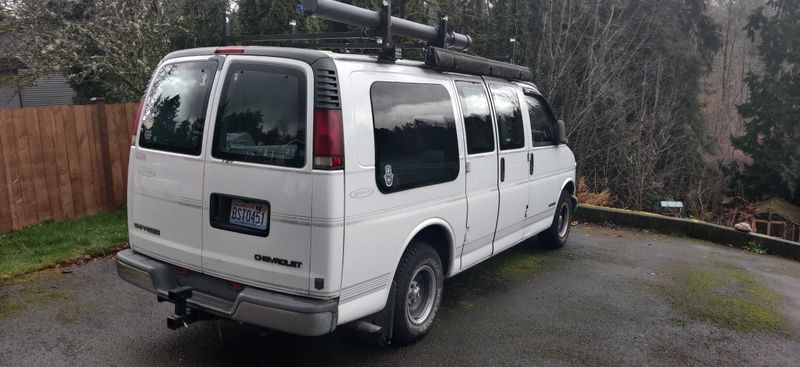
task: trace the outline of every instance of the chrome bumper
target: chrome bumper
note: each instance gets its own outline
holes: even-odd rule
[[[338,304],[337,300],[320,300],[278,293],[252,287],[245,286],[235,295],[235,299],[225,299],[195,290],[191,298],[186,299],[187,307],[201,310],[222,317],[275,330],[306,336],[317,336],[330,333],[336,328]],[[118,274],[121,279],[157,295],[162,300],[168,300],[168,291],[180,286],[174,270],[174,266],[137,253],[129,249],[118,252],[116,265]]]

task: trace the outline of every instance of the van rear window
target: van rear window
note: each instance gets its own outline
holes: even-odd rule
[[[299,168],[305,166],[306,152],[307,111],[306,107],[307,83],[305,74],[302,70],[285,66],[239,62],[231,64],[227,74],[217,117],[212,154],[216,158],[270,165]]]
[[[458,142],[452,101],[446,88],[440,85],[384,82],[375,82],[371,90],[376,160],[376,180],[378,188],[384,193],[391,193],[455,180],[459,173],[459,161]]]
[[[156,73],[150,93],[146,99],[143,111],[139,144],[142,147],[178,153],[196,155],[200,154],[207,107],[210,93],[217,67],[217,61],[198,61],[177,63],[165,65]]]

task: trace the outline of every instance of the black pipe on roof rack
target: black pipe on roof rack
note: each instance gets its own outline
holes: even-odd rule
[[[350,25],[362,27],[372,30],[380,29],[381,23],[381,13],[332,0],[302,0],[301,9],[304,15],[309,16],[313,15],[333,21]],[[422,24],[396,17],[391,18],[391,30],[393,34],[432,43],[439,42],[440,33],[436,27]],[[470,36],[449,31],[445,47],[462,50],[466,50],[473,42]]]

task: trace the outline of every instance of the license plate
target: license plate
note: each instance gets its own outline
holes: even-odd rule
[[[266,230],[268,214],[266,205],[250,203],[239,200],[232,200],[229,223],[255,229]]]

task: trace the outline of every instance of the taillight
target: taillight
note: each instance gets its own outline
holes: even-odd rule
[[[343,124],[341,110],[315,109],[314,114],[313,153],[313,169],[332,170],[344,169],[344,161]]]
[[[177,266],[176,265],[175,270],[176,274],[183,276],[188,276],[189,274],[189,269],[183,267]]]
[[[136,111],[136,113],[132,122],[131,123],[131,128],[130,132],[132,136],[136,136],[137,132],[141,119],[141,115],[143,107],[144,97],[139,101]]]
[[[245,48],[241,47],[220,47],[215,50],[216,55],[217,54],[242,54],[245,52]]]
[[[243,287],[242,286],[240,283],[232,281],[227,281],[227,287],[230,289],[237,291],[241,291]]]

